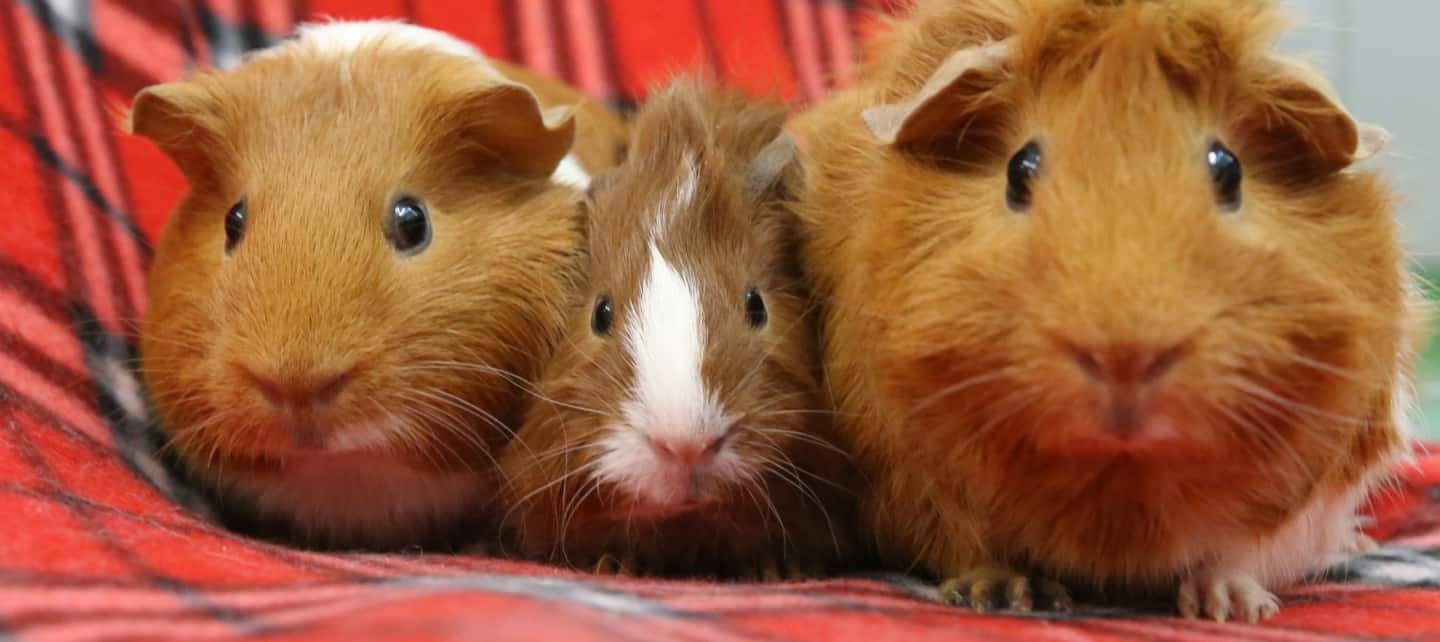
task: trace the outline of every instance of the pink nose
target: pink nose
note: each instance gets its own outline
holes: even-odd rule
[[[1104,430],[1109,435],[1124,439],[1141,438],[1146,430],[1149,390],[1184,358],[1185,344],[1173,344],[1161,346],[1117,345],[1100,348],[1087,348],[1070,342],[1067,347],[1073,360],[1090,379],[1100,387]]]
[[[351,371],[347,369],[338,373],[314,374],[299,376],[281,376],[259,373],[263,371],[240,365],[239,369],[256,389],[276,408],[289,410],[293,412],[310,410],[333,401],[343,390],[351,378]]]
[[[1161,378],[1184,357],[1184,344],[1162,346],[1120,345],[1097,348],[1091,348],[1072,343],[1066,346],[1077,365],[1092,379],[1103,384],[1150,384]]]
[[[686,438],[680,439],[664,437],[652,437],[649,441],[653,450],[660,458],[677,463],[694,466],[708,461],[718,453],[723,445],[726,435],[711,438]]]

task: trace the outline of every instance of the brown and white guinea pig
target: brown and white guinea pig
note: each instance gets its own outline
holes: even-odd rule
[[[817,378],[820,369],[812,310],[799,268],[792,216],[785,205],[799,172],[793,145],[781,132],[787,109],[681,78],[650,99],[633,121],[629,154],[622,166],[596,179],[588,199],[590,292],[572,311],[567,337],[548,366],[523,427],[500,459],[507,483],[504,526],[523,555],[607,571],[733,577],[795,576],[819,572],[848,551],[854,491],[849,490],[849,458],[832,443],[830,406]]]
[[[495,453],[518,425],[526,381],[536,376],[563,328],[565,307],[583,281],[583,230],[577,210],[586,171],[557,172],[578,128],[566,106],[546,107],[532,91],[503,77],[473,48],[440,32],[386,21],[303,26],[295,39],[252,57],[239,67],[144,89],[134,99],[129,127],[161,148],[184,171],[190,187],[163,231],[150,276],[151,299],[141,333],[142,375],[175,454],[215,495],[230,520],[303,545],[385,549],[446,544],[496,493]],[[603,170],[602,156],[575,165]]]
[[[808,237],[806,266],[826,304],[825,361],[843,433],[870,483],[861,501],[864,520],[891,564],[922,567],[944,578],[946,598],[977,607],[1030,608],[1037,592],[1050,607],[1069,603],[1056,578],[1075,588],[1174,596],[1185,616],[1264,618],[1277,611],[1272,591],[1298,580],[1355,539],[1353,510],[1404,447],[1404,402],[1418,328],[1386,180],[1349,166],[1378,149],[1383,132],[1354,122],[1316,73],[1271,51],[1283,18],[1268,3],[1254,0],[977,0],[921,3],[882,40],[862,85],[816,108],[795,125],[807,157],[806,196],[798,207]]]

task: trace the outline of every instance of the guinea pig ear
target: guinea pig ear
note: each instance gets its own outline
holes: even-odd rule
[[[1390,135],[1377,126],[1357,122],[1342,106],[1330,84],[1314,69],[1296,60],[1274,56],[1259,77],[1260,106],[1241,120],[1240,128],[1259,137],[1257,148],[1268,150],[1278,162],[1290,163],[1302,158],[1315,170],[1326,173],[1337,171],[1379,154]]]
[[[207,176],[213,170],[211,159],[219,140],[221,123],[216,98],[203,87],[193,82],[179,81],[150,86],[137,93],[133,100],[124,127],[127,132],[150,140],[177,164],[183,173],[193,180]]]
[[[505,170],[531,178],[549,177],[570,150],[574,140],[575,127],[572,106],[543,107],[535,93],[525,86],[508,82],[500,82],[464,92],[458,99],[453,113],[458,131],[457,142],[482,153],[489,162],[498,162]]]
[[[750,165],[745,181],[746,196],[753,202],[762,203],[773,200],[790,200],[796,197],[803,187],[804,178],[799,149],[790,133],[782,132],[759,152]]]
[[[967,126],[986,110],[995,106],[991,91],[1005,79],[1005,65],[1012,55],[1013,45],[1008,39],[953,52],[936,70],[915,96],[903,102],[873,107],[861,112],[864,122],[876,138],[889,145],[904,146],[950,135],[959,135],[965,132]]]

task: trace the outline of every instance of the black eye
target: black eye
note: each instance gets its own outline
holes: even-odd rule
[[[391,207],[390,224],[390,239],[397,252],[406,255],[418,254],[427,247],[431,237],[431,231],[427,213],[423,205],[415,198],[403,197],[396,200]]]
[[[1041,149],[1037,142],[1030,141],[1012,156],[1008,164],[1006,198],[1008,207],[1015,211],[1025,211],[1031,203],[1031,185],[1040,173],[1042,156]]]
[[[751,326],[757,328],[764,326],[767,322],[768,316],[765,304],[761,295],[756,289],[752,287],[745,293],[745,305],[747,317]]]
[[[597,335],[608,335],[613,321],[613,306],[608,296],[600,295],[596,300],[592,316],[592,331]]]
[[[236,246],[243,238],[247,220],[246,202],[242,200],[233,205],[227,212],[224,223],[226,238],[225,251],[227,255],[231,254]]]
[[[1240,161],[1233,153],[1217,140],[1212,143],[1207,153],[1207,161],[1218,204],[1227,211],[1234,211],[1239,208],[1241,201],[1240,189],[1242,178],[1242,170]]]

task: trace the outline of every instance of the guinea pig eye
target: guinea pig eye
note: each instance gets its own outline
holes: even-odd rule
[[[391,206],[390,219],[390,240],[396,251],[404,255],[418,254],[427,247],[431,237],[431,231],[427,213],[423,205],[416,199],[409,197],[403,197],[396,200]]]
[[[592,331],[597,335],[608,335],[613,321],[613,306],[611,301],[608,296],[602,295],[596,299],[591,321]]]
[[[1214,141],[1207,152],[1207,162],[1218,205],[1226,211],[1234,211],[1239,208],[1241,201],[1240,189],[1242,177],[1242,169],[1239,159],[1219,141]]]
[[[1031,189],[1033,181],[1037,178],[1041,170],[1042,153],[1039,144],[1033,140],[1028,142],[1010,158],[1007,169],[1007,180],[1006,199],[1008,207],[1015,212],[1027,210],[1031,202]]]
[[[243,239],[247,218],[247,210],[245,201],[241,200],[233,205],[227,212],[224,223],[226,237],[225,250],[226,255],[231,254],[236,246]]]
[[[756,288],[752,287],[745,294],[745,307],[748,320],[751,326],[757,328],[764,326],[767,322],[768,316],[765,304],[763,298]]]

